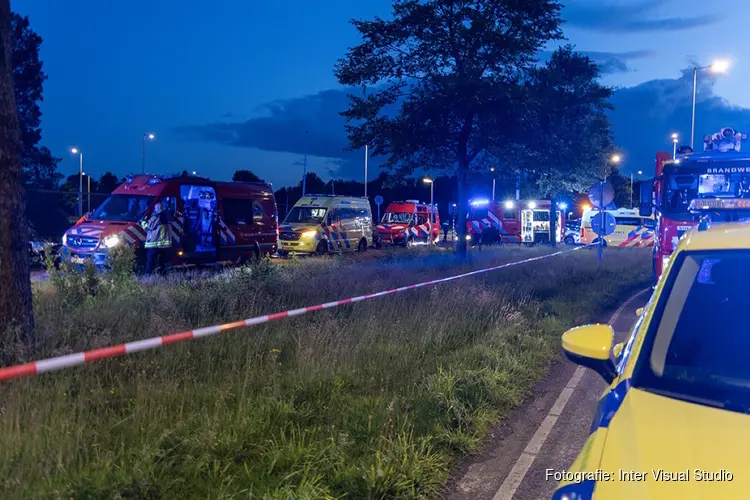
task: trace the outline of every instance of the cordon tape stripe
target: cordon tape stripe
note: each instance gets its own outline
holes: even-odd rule
[[[571,252],[592,245],[585,245],[579,247],[472,271],[456,275],[368,294],[251,318],[234,322],[200,328],[182,332],[130,342],[123,344],[86,351],[8,367],[0,368],[0,382],[73,367],[100,360],[118,357],[135,352],[154,349],[163,346],[202,337],[211,336],[242,327],[253,326],[289,317],[297,316],[312,312],[390,295],[427,286],[439,284],[536,261]]]

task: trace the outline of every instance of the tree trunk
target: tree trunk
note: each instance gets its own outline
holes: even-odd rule
[[[557,205],[555,200],[553,196],[550,201],[550,225],[549,223],[550,231],[550,238],[549,242],[552,247],[557,247],[556,235],[559,230],[557,227],[557,217],[556,219]]]
[[[467,252],[467,242],[466,238],[467,232],[467,209],[468,205],[467,192],[467,178],[468,166],[465,161],[459,161],[457,176],[457,230],[457,242],[456,251],[459,256],[464,257]]]
[[[33,326],[32,298],[29,269],[28,240],[28,230],[23,215],[25,209],[21,185],[20,132],[14,96],[14,87],[12,79],[11,53],[10,0],[0,0],[0,63],[0,284],[0,338],[10,332],[9,326],[15,325],[21,328],[24,334],[29,334]]]

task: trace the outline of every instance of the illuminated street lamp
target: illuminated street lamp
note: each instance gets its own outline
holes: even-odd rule
[[[492,200],[494,203],[495,199],[495,194],[496,180],[494,175],[495,169],[493,166],[490,170],[493,174],[492,179]]]
[[[693,84],[692,107],[691,132],[691,141],[690,146],[694,151],[695,121],[696,96],[697,92],[697,71],[707,69],[712,73],[717,74],[726,73],[730,65],[729,60],[717,60],[709,65],[700,67],[696,66],[693,69]]]
[[[74,147],[70,150],[72,154],[79,155],[79,194],[78,198],[79,204],[78,202],[79,208],[79,217],[83,217],[83,213],[82,206],[83,208],[82,197],[82,181],[83,171],[82,167],[83,163],[83,157],[82,153],[79,149]]]
[[[150,140],[154,140],[156,136],[152,133],[143,133],[142,138],[142,174],[145,174],[145,144],[147,139]]]
[[[676,157],[676,153],[677,145],[679,141],[679,136],[677,133],[673,133],[671,136],[673,144],[673,159],[677,158]]]
[[[434,180],[430,178],[424,178],[423,182],[430,185],[430,219],[428,240],[433,243],[432,231],[434,219]]]

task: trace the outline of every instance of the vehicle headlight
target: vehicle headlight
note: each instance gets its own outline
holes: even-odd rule
[[[471,241],[472,237],[471,235],[466,235],[466,239],[467,241]]]
[[[62,244],[63,246],[67,246],[67,233],[64,233],[62,239]]]
[[[301,237],[304,238],[313,238],[317,236],[318,232],[314,230],[309,230],[311,231],[306,231],[301,234]]]
[[[112,248],[120,244],[121,240],[119,236],[117,235],[112,235],[105,237],[102,242],[102,246],[106,248]]]
[[[666,269],[670,259],[670,256],[662,256],[662,268],[661,266],[662,272]]]

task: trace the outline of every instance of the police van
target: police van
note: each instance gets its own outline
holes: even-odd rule
[[[612,210],[604,210],[614,217],[616,224],[615,231],[611,234],[604,237],[604,246],[632,247],[653,247],[654,241],[655,222],[653,216],[645,217],[639,215],[638,209],[619,208]],[[597,208],[591,208],[584,211],[581,221],[580,236],[580,244],[587,244],[598,243],[599,237],[593,230],[591,221],[594,216],[600,212]]]
[[[323,254],[331,252],[364,251],[373,244],[373,226],[371,208],[368,199],[364,198],[329,195],[306,195],[299,200],[290,211],[279,229],[279,255],[286,255],[291,252],[306,254]]]

